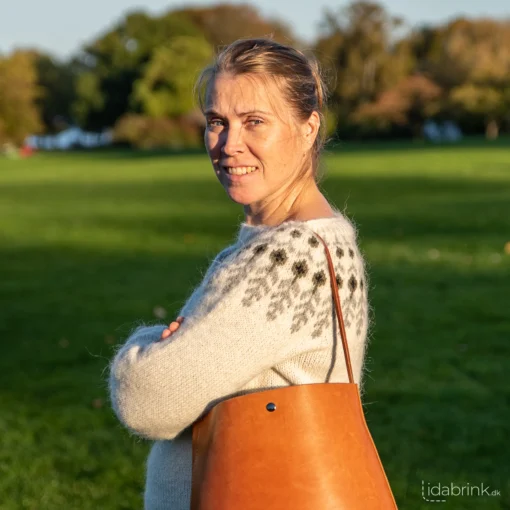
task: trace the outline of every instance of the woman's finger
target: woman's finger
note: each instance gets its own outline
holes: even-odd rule
[[[162,340],[168,337],[172,334],[172,331],[167,328],[162,333],[160,340]]]
[[[172,335],[173,332],[177,331],[184,320],[184,316],[179,316],[176,320],[169,324],[168,328],[165,329],[162,333],[160,340],[163,340],[167,338]]]
[[[174,321],[174,322],[171,323],[168,328],[171,332],[175,332],[180,326],[180,323]]]

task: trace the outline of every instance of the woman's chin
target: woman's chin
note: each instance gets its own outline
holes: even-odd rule
[[[258,186],[240,185],[237,183],[233,183],[221,181],[221,183],[226,193],[231,200],[236,203],[242,205],[249,205],[260,200],[261,191]]]
[[[230,199],[234,202],[240,205],[248,205],[254,202],[253,198],[244,193],[240,193],[232,192],[227,190],[227,193]]]

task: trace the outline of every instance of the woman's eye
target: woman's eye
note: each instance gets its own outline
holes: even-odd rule
[[[214,127],[221,126],[223,125],[223,121],[219,119],[211,119],[208,121],[208,125]]]
[[[253,125],[259,125],[263,123],[264,122],[260,119],[249,119],[248,122]]]

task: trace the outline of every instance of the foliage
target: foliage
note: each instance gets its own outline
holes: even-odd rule
[[[174,117],[181,116],[193,110],[194,106],[193,87],[195,79],[202,68],[209,63],[212,58],[212,49],[207,41],[198,37],[180,36],[173,39],[168,45],[157,47],[151,59],[145,68],[142,76],[134,85],[133,99],[141,104],[141,110],[146,114],[153,117],[167,116]]]
[[[221,3],[210,7],[188,7],[173,12],[177,14],[183,14],[189,17],[212,46],[216,49],[241,38],[252,37],[271,37],[277,41],[288,44],[293,44],[296,40],[290,28],[281,21],[264,18],[256,8],[247,4],[236,5],[225,3]]]
[[[153,116],[168,114],[172,116],[189,112],[193,107],[191,92],[193,75],[212,58],[212,47],[247,35],[258,36],[273,34],[277,38],[293,42],[290,32],[283,24],[264,19],[257,10],[246,5],[235,6],[226,4],[207,8],[187,8],[171,11],[161,16],[152,17],[142,12],[132,12],[113,28],[85,47],[79,61],[89,69],[84,78],[79,78],[74,109],[78,121],[84,128],[97,129],[112,125],[125,113],[143,113]],[[190,66],[186,68],[186,58]]]
[[[0,57],[0,143],[8,142],[20,145],[27,136],[42,129],[42,125],[40,115],[36,105],[36,101],[40,95],[40,91],[37,86],[37,75],[32,52],[16,51],[8,57]]]
[[[342,123],[347,124],[351,116],[361,105],[374,101],[379,95],[388,90],[408,74],[412,65],[412,57],[405,41],[396,40],[395,33],[402,23],[400,19],[389,15],[380,4],[362,1],[353,3],[336,13],[326,10],[322,24],[324,33],[316,46],[319,58],[325,67],[335,74],[335,85],[332,91],[332,103]]]
[[[114,130],[114,140],[117,142],[125,142],[137,148],[146,149],[164,148],[167,147],[174,148],[197,147],[200,142],[199,133],[195,126],[189,122],[184,118],[174,119],[162,116],[158,117],[152,117],[134,114],[126,114],[117,121]]]
[[[39,52],[35,52],[34,57],[35,66],[37,71],[37,78],[40,94],[37,100],[37,105],[41,115],[46,131],[53,132],[59,131],[72,123],[73,119],[72,105],[75,98],[75,84],[76,76],[78,71],[75,67],[72,62],[66,63],[59,62],[47,54]]]
[[[481,119],[487,126],[494,123],[498,125],[508,120],[510,113],[510,53],[505,49],[510,47],[510,22],[483,19],[477,20],[458,19],[442,27],[438,27],[424,52],[422,67],[430,72],[435,80],[449,92],[449,104],[445,108],[453,116],[463,121],[467,115]]]
[[[510,107],[510,87],[498,90],[497,88],[488,86],[478,86],[472,83],[468,83],[455,88],[451,92],[451,99],[452,103],[457,104],[463,108],[467,112],[480,115],[484,115],[490,118],[498,116],[498,112],[504,111]]]
[[[97,129],[113,125],[119,117],[128,112],[133,112],[131,96],[135,82],[141,78],[144,67],[150,60],[157,49],[170,43],[174,38],[182,36],[201,37],[200,32],[185,15],[169,13],[159,17],[152,17],[142,12],[134,12],[129,14],[111,30],[86,46],[80,60],[89,66],[89,72],[94,78],[86,78],[84,83],[78,85],[76,110],[83,126]]]
[[[503,49],[510,47],[510,21],[481,20],[470,20],[461,18],[437,29],[440,44],[427,60],[431,67],[440,70],[449,67],[457,76],[456,80],[450,80],[450,84],[459,85],[466,81],[478,83],[488,82],[503,85],[508,83],[510,70],[510,54]]]
[[[371,123],[380,129],[388,129],[392,124],[403,125],[408,125],[415,129],[415,135],[419,135],[424,121],[439,112],[442,93],[441,88],[427,77],[420,75],[407,76],[394,87],[381,94],[379,98],[372,103],[366,103],[360,106],[353,116],[353,121],[362,124]]]
[[[87,125],[89,120],[95,114],[100,116],[105,106],[106,99],[101,90],[101,86],[100,77],[96,74],[92,72],[84,72],[77,77],[76,86],[76,99],[72,107],[73,114],[79,124]]]
[[[442,25],[411,28],[376,1],[354,0],[340,10],[325,10],[319,36],[312,48],[322,64],[331,92],[327,106],[328,134],[347,139],[360,136],[421,136],[423,122],[429,118],[457,123],[465,133],[485,133],[494,138],[501,131],[510,130],[510,31],[510,21],[459,18]],[[141,11],[130,12],[114,26],[97,35],[76,57],[65,63],[58,63],[48,55],[32,51],[37,74],[34,99],[37,110],[35,114],[25,107],[17,111],[23,133],[37,130],[34,117],[40,117],[47,131],[57,131],[68,122],[75,122],[85,129],[103,131],[128,114],[177,119],[194,113],[192,85],[199,70],[210,61],[215,51],[239,38],[268,37],[303,49],[304,43],[296,39],[290,27],[278,20],[263,16],[257,8],[248,4],[221,3],[213,6],[179,7],[156,17]],[[12,121],[1,118],[3,138],[15,128]]]
[[[510,21],[458,19],[439,27],[421,27],[399,38],[399,31],[402,21],[389,15],[381,5],[372,2],[356,1],[337,13],[326,10],[323,21],[323,34],[317,42],[315,49],[324,66],[333,71],[336,83],[331,102],[339,115],[341,132],[348,137],[351,122],[366,129],[387,130],[391,123],[403,123],[415,134],[420,133],[420,123],[433,112],[445,119],[455,120],[463,125],[477,119],[488,126],[506,123],[510,128],[510,105],[508,101],[510,85],[510,54],[503,49],[510,47]],[[427,102],[426,86],[432,93],[431,105],[412,108],[415,114],[410,117],[402,113],[403,104],[408,103],[409,94],[401,87],[418,89],[414,95]],[[437,97],[425,80],[437,85],[444,93],[438,108]],[[412,76],[423,76],[420,82]],[[405,97],[399,98],[398,93],[403,93]]]

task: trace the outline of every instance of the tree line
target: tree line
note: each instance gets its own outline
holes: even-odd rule
[[[331,92],[327,114],[329,135],[343,139],[398,137],[420,137],[426,120],[455,121],[466,134],[484,133],[491,138],[510,128],[510,21],[460,18],[439,26],[422,26],[409,31],[402,19],[394,16],[377,2],[355,1],[343,9],[324,11],[318,40],[306,47],[283,21],[265,18],[256,8],[248,5],[219,4],[211,7],[195,7],[175,9],[155,17],[140,11],[128,13],[113,29],[101,34],[68,61],[61,62],[38,50],[17,50],[9,55],[0,55],[0,141],[21,144],[28,134],[58,132],[72,124],[94,132],[113,127],[116,141],[140,147],[176,146],[183,147],[199,145],[203,128],[203,120],[194,103],[192,87],[199,70],[209,62],[218,48],[239,38],[270,36],[274,39],[314,53],[320,62]]]

